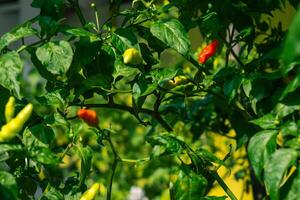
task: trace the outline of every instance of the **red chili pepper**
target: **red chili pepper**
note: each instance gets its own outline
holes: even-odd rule
[[[97,114],[94,110],[85,109],[81,109],[79,110],[78,110],[77,114],[79,118],[80,118],[88,124],[88,125],[96,127],[98,126],[99,120]]]
[[[208,59],[214,55],[217,49],[218,44],[218,40],[214,40],[213,42],[208,45],[203,49],[199,55],[198,59],[199,63],[204,64]]]

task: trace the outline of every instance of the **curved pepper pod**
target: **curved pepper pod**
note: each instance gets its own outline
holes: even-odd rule
[[[13,120],[15,109],[15,99],[14,97],[10,97],[8,101],[5,106],[5,117],[7,124],[12,118]]]
[[[33,105],[32,104],[28,104],[18,113],[16,117],[11,120],[1,128],[0,135],[0,142],[5,142],[10,140],[16,136],[23,128],[23,127],[26,122],[30,117],[32,113],[33,109]]]
[[[100,184],[98,183],[93,184],[86,192],[83,192],[85,193],[81,196],[80,200],[91,200],[95,199],[96,196],[99,191],[100,187]]]
[[[218,46],[218,40],[214,40],[213,42],[208,45],[203,49],[199,55],[198,59],[199,63],[203,64],[211,57],[215,54]]]

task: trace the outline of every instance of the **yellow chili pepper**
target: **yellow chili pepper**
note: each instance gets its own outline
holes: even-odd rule
[[[169,90],[175,87],[176,85],[174,81],[172,80],[168,80],[164,82],[163,81],[162,88]]]
[[[8,101],[5,106],[5,118],[7,123],[14,117],[15,107],[15,99],[14,97],[10,97]]]
[[[185,84],[189,81],[187,77],[185,76],[179,75],[181,76],[176,76],[174,79],[175,85],[178,86],[176,85],[181,85]]]
[[[137,65],[142,63],[143,61],[142,57],[140,53],[137,49],[133,48],[130,48],[126,50],[123,55],[123,60],[124,64],[130,64]]]
[[[168,80],[163,82],[162,85],[163,88],[168,90],[172,89],[177,86],[180,85],[187,84],[185,83],[189,82],[188,78],[184,76],[181,75],[179,76],[174,77],[174,79]]]
[[[100,184],[98,183],[93,184],[86,192],[83,192],[85,193],[81,196],[80,200],[93,200],[96,196],[99,191],[100,187]]]
[[[33,108],[32,104],[28,104],[18,113],[16,117],[11,120],[1,128],[0,135],[0,142],[5,142],[10,140],[13,138],[22,130],[25,123],[30,117],[32,112]]]

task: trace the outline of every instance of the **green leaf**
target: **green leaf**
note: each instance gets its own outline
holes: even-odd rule
[[[269,113],[270,114],[267,114],[257,119],[249,121],[251,122],[249,123],[252,123],[262,128],[263,129],[275,129],[277,124],[279,124],[279,122],[277,118],[273,114]]]
[[[172,187],[170,193],[172,197],[172,199],[181,200],[198,200],[205,195],[205,193],[207,185],[207,181],[202,175],[198,174],[197,174],[188,168],[186,167],[181,167],[181,170],[178,171],[177,176],[178,176],[176,181],[172,183]]]
[[[34,19],[16,27],[11,31],[4,34],[0,39],[0,51],[7,46],[13,42],[14,42],[22,38],[35,35],[37,34],[37,31],[31,27],[33,22],[36,20]]]
[[[19,152],[23,150],[22,146],[20,145],[4,144],[0,144],[0,154],[12,151],[16,151]]]
[[[5,171],[0,171],[0,195],[1,199],[6,200],[16,200],[18,195],[18,189],[16,181],[13,175]]]
[[[140,50],[137,38],[133,32],[129,29],[123,28],[119,28],[121,29],[117,29],[112,35],[112,42],[113,46],[117,49],[122,53],[124,53],[126,49],[130,48],[132,47],[138,49],[136,50]]]
[[[147,64],[147,65],[152,66],[158,64],[158,60],[154,58],[154,57],[150,49],[147,44],[143,43],[139,43],[139,44],[141,51],[142,57]]]
[[[129,78],[137,74],[138,74],[139,70],[137,68],[129,67],[126,65],[120,60],[116,60],[114,65],[115,67],[114,66],[114,71],[113,75],[114,79],[116,79],[120,77],[124,77]]]
[[[300,61],[300,48],[299,50],[300,42],[300,26],[299,28],[300,20],[300,10],[298,10],[290,26],[289,27],[288,32],[283,51],[281,56],[282,58],[283,66],[282,64],[282,69],[285,73],[289,68],[289,65],[296,61],[296,62]]]
[[[158,56],[159,55],[167,48],[166,44],[165,44],[158,38],[154,36],[153,35],[148,27],[140,26],[136,26],[139,36],[140,36],[146,40],[146,41],[150,41],[152,42],[148,42],[149,47],[153,49],[158,52]],[[144,54],[143,57],[144,59]],[[146,60],[146,57],[145,58]]]
[[[283,178],[289,167],[293,165],[296,161],[297,157],[297,151],[290,149],[280,149],[273,153],[268,161],[265,165],[264,181],[271,200],[278,200],[279,198],[279,188],[281,184]]]
[[[277,114],[275,115],[280,119],[281,119],[300,109],[300,106],[298,105],[288,105],[281,103],[277,103],[275,107],[272,111],[272,112]]]
[[[282,94],[281,95],[279,100],[283,100],[288,94],[294,92],[300,85],[300,73],[290,82],[289,83],[286,87]]]
[[[155,82],[159,83],[159,84],[165,81],[170,80],[175,77],[178,71],[178,70],[171,69],[167,68],[164,68],[160,69],[156,69],[151,71],[151,75]]]
[[[111,76],[109,76],[105,74],[95,74],[97,75],[90,76],[86,79],[83,81],[83,85],[84,85],[89,88],[99,88],[110,89],[111,87],[111,83],[112,81]]]
[[[287,121],[286,123],[281,126],[281,134],[284,136],[294,136],[294,137],[298,136],[300,132],[299,131],[299,126],[296,122],[292,121]],[[299,124],[299,121],[298,122]]]
[[[220,165],[224,165],[225,163],[216,156],[216,155],[205,149],[198,149],[195,151],[197,155],[198,156],[205,160],[210,162],[219,164]]]
[[[38,17],[39,21],[39,24],[41,28],[40,34],[41,36],[45,36],[45,35],[49,38],[57,34],[58,30],[60,25],[59,22],[58,22],[52,18],[47,16],[40,16]]]
[[[80,40],[76,43],[75,44],[76,49],[75,50],[74,56],[74,60],[83,65],[85,65],[91,63],[95,58],[98,54],[101,48],[101,43],[98,41],[93,42],[88,39],[84,37],[85,38],[80,38]],[[86,49],[89,49],[89,51],[86,51]]]
[[[76,27],[64,27],[60,30],[63,32],[67,34],[69,34],[73,36],[80,37],[88,37],[94,40],[95,41],[97,37],[97,35],[82,28]]]
[[[243,89],[245,93],[248,98],[250,97],[250,93],[252,89],[252,87],[251,80],[247,79],[245,79],[242,84]]]
[[[136,112],[142,107],[148,95],[149,95],[155,91],[158,85],[158,84],[154,82],[154,83],[149,82],[145,77],[141,76],[136,83],[133,84],[132,88],[132,92],[133,106]]]
[[[236,75],[234,76],[233,77],[233,78],[227,80],[224,85],[224,93],[227,97],[228,96],[230,102],[236,95],[237,93],[237,91],[241,85],[243,81],[243,77],[240,75]]]
[[[181,153],[185,148],[185,143],[171,135],[167,134],[168,135],[153,136],[149,138],[147,138],[147,142],[149,142],[153,148],[151,155],[152,157],[156,157],[165,155],[169,155],[173,154],[176,155],[180,155]]]
[[[300,168],[298,167],[297,169],[291,176],[287,181],[284,186],[280,189],[280,199],[285,200],[298,200],[299,198],[300,179]]]
[[[35,8],[40,8],[40,15],[43,16],[48,16],[52,17],[57,20],[62,17],[62,9],[64,1],[62,0],[33,0],[31,6]]]
[[[150,30],[153,35],[157,38],[163,42],[168,46],[174,49],[178,52],[183,55],[187,55],[189,53],[190,49],[190,41],[188,35],[183,26],[178,20],[172,19],[173,20],[165,21],[157,21],[152,24]]]
[[[45,144],[50,144],[53,140],[55,136],[54,132],[53,132],[52,128],[44,124],[39,124],[29,128],[29,130],[37,139]]]
[[[36,55],[40,62],[45,66],[48,71],[55,75],[59,75],[61,76],[65,75],[69,68],[72,62],[73,56],[73,51],[71,45],[66,41],[62,40],[58,42],[49,42],[39,47],[36,51]]]
[[[264,168],[265,164],[272,153],[275,151],[276,147],[276,143],[277,131],[265,130],[267,131],[262,131],[257,133],[250,139],[248,147],[248,153],[249,159],[254,170],[254,172],[259,181],[260,179],[261,181],[261,174]]]
[[[140,97],[146,96],[150,94],[156,89],[158,84],[154,83],[152,84],[147,84],[147,82],[139,81],[139,82],[134,84],[132,90],[134,99],[138,99]]]
[[[32,158],[33,159],[40,163],[48,165],[55,165],[59,163],[60,161],[56,154],[55,154],[48,148],[46,147],[36,146],[32,148],[31,148],[29,152],[29,153]]]
[[[11,91],[18,97],[20,97],[20,78],[22,74],[23,64],[22,60],[20,58],[19,54],[14,51],[12,51],[0,56],[0,85],[1,85]]]
[[[58,191],[58,190],[51,186],[49,188],[47,187],[48,190],[47,191],[43,196],[41,199],[42,200],[64,200],[64,198],[63,194]]]
[[[217,14],[216,12],[209,12],[201,17],[201,25],[200,23],[201,28],[200,30],[206,35],[212,35],[214,38],[218,32],[219,28],[220,30],[220,25]]]
[[[64,110],[64,104],[65,102],[60,93],[60,91],[56,90],[54,91],[48,92],[42,96],[37,98],[37,99],[42,106],[45,106],[51,108],[54,112],[58,109],[62,111]]]
[[[90,171],[92,158],[93,154],[92,154],[93,152],[92,150],[89,146],[85,147],[77,146],[74,147],[78,147],[76,149],[76,151],[81,159],[81,165],[80,169],[81,169],[80,177],[80,181],[79,186],[81,186],[84,182],[86,178]]]

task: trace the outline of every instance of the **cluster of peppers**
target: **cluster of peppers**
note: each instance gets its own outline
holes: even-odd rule
[[[15,112],[15,99],[14,97],[10,97],[5,107],[5,114],[6,124],[1,127],[0,134],[0,142],[7,142],[14,138],[23,128],[24,125],[31,115],[33,110],[33,106],[31,103],[27,104],[14,118]]]
[[[142,63],[143,61],[143,59],[141,55],[137,49],[133,48],[129,48],[124,52],[123,56],[123,60],[124,64],[128,64],[137,65]],[[199,63],[203,64],[211,57],[216,53],[219,43],[217,39],[215,39],[209,44],[199,53],[198,58]]]
[[[99,121],[98,115],[97,114],[94,110],[86,109],[79,109],[77,113],[77,116],[84,121],[84,122],[93,127],[98,127]],[[124,52],[123,56],[123,60],[124,64],[128,64],[135,65],[141,64],[143,61],[143,59],[141,55],[137,49],[133,48],[129,48]],[[199,63],[203,64],[216,53],[218,45],[218,40],[214,40],[214,41],[206,46],[200,53],[198,59]],[[181,85],[185,84],[189,82],[189,80],[186,76],[179,75],[170,80],[164,82],[162,86],[165,89],[171,89],[179,85]],[[96,196],[98,192],[101,188],[99,183],[95,183],[81,196],[80,200],[93,200]]]

